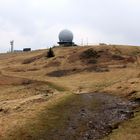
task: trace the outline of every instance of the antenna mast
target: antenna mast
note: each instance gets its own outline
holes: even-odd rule
[[[10,40],[11,50],[11,54],[13,52],[14,48],[14,40],[12,40],[11,42]]]

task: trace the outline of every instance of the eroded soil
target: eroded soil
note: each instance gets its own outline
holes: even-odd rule
[[[119,125],[119,123],[132,117],[133,117],[133,109],[136,105],[136,104],[120,98],[105,94],[97,93],[93,93],[95,94],[89,93],[91,94],[87,94],[75,95],[75,99],[77,95],[78,97],[83,102],[79,102],[79,104],[72,102],[68,105],[73,109],[73,113],[68,115],[68,119],[67,124],[64,128],[60,128],[59,130],[54,128],[51,135],[49,135],[50,139],[54,139],[58,138],[61,140],[69,139],[70,140],[86,140],[93,139],[91,140],[99,139],[107,135],[115,128]]]
[[[133,117],[133,111],[136,106],[138,106],[138,104],[112,95],[101,93],[87,93],[83,94],[75,94],[71,96],[64,101],[60,103],[59,103],[52,108],[44,110],[40,113],[36,119],[37,121],[33,120],[24,128],[24,125],[21,132],[21,127],[16,135],[13,130],[13,133],[9,133],[10,138],[12,139],[16,139],[20,137],[22,134],[22,138],[26,140],[37,140],[35,139],[47,140],[97,140],[102,138],[112,132],[112,130],[117,128],[120,123],[125,120],[129,119]],[[28,130],[24,129],[28,128]]]

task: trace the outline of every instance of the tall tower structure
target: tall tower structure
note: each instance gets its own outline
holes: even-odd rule
[[[12,40],[11,42],[10,40],[11,50],[11,54],[14,50],[14,40]]]

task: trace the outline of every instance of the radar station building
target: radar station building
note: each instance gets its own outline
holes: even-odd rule
[[[59,40],[58,44],[61,46],[67,46],[65,47],[70,46],[75,46],[75,43],[73,41],[73,34],[70,30],[64,29],[66,30],[62,30],[59,34]]]

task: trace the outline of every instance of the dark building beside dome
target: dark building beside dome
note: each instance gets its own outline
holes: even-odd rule
[[[74,46],[75,45],[73,41],[73,33],[71,31],[64,29],[66,30],[62,30],[59,34],[59,40],[58,44],[64,46]]]

